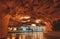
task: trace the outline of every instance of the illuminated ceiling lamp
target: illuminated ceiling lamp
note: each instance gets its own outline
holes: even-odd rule
[[[37,23],[38,23],[42,20],[38,19],[34,21],[36,22]]]
[[[31,17],[29,16],[24,16],[24,19],[29,19]]]
[[[30,25],[35,27],[36,25],[37,24],[32,24]]]

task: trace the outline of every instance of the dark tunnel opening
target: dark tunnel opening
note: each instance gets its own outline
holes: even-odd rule
[[[54,21],[52,26],[54,27],[52,28],[54,32],[55,31],[60,31],[60,20],[56,20],[58,21]]]

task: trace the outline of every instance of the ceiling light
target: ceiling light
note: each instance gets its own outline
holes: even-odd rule
[[[38,19],[34,22],[38,23],[42,20]]]
[[[36,24],[31,24],[31,26],[36,26]]]
[[[29,16],[24,16],[24,19],[29,19],[31,17]]]

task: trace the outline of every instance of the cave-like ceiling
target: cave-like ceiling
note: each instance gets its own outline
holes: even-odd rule
[[[8,13],[14,17],[15,15],[16,17],[16,14],[22,15],[26,15],[31,16],[32,19],[42,19],[50,21],[56,20],[60,19],[60,0],[0,0],[0,15],[3,14],[8,14]]]

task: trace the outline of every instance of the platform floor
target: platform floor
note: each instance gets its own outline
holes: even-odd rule
[[[58,34],[55,32],[44,33],[42,32],[33,32],[29,33],[9,33],[7,37],[7,39],[60,39],[60,34]],[[59,31],[59,33],[60,33],[60,32]]]

